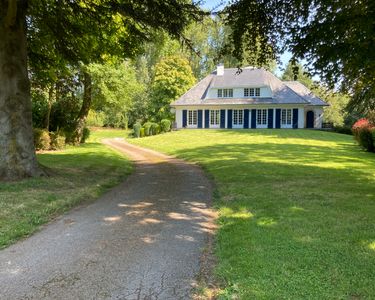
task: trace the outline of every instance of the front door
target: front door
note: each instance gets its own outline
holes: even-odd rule
[[[312,111],[308,111],[306,115],[306,128],[314,128],[314,112]]]

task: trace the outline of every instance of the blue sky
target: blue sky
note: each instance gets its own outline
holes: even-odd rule
[[[285,53],[281,55],[280,60],[281,60],[281,64],[278,64],[278,67],[276,71],[276,74],[279,76],[283,73],[282,68],[286,68],[285,67],[291,57],[291,53],[289,52],[285,52]],[[212,9],[219,5],[220,3],[224,3],[223,5],[218,8],[223,8],[228,1],[226,0],[206,0],[202,6],[203,8],[208,9]]]

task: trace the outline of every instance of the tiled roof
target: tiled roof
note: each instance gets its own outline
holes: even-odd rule
[[[297,81],[284,81],[285,84],[294,91],[300,95],[305,99],[312,105],[327,106],[328,104],[324,101],[318,97],[313,94],[306,86],[301,83]]]
[[[178,99],[171,104],[172,106],[189,105],[213,105],[236,104],[310,104],[310,100],[312,105],[326,105],[326,103],[314,95],[310,96],[304,93],[300,93],[300,89],[295,89],[290,87],[270,72],[264,69],[248,68],[242,68],[242,72],[238,72],[238,68],[229,68],[224,70],[224,75],[218,76],[215,71],[204,78]],[[235,88],[244,87],[263,87],[267,86],[271,89],[273,98],[221,98],[211,99],[206,97],[209,88]],[[319,102],[315,99],[318,99],[322,102]]]

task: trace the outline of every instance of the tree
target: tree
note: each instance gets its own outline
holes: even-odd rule
[[[18,179],[30,176],[38,176],[44,174],[37,162],[34,149],[31,122],[31,110],[30,87],[27,69],[27,41],[38,40],[44,32],[48,32],[47,37],[55,37],[52,41],[57,53],[62,54],[64,58],[68,57],[75,62],[86,59],[89,63],[95,54],[100,55],[99,51],[94,53],[88,50],[92,48],[99,49],[103,37],[104,42],[111,38],[117,38],[112,35],[106,36],[107,32],[106,25],[115,32],[121,32],[115,43],[123,46],[123,51],[128,55],[135,55],[136,51],[143,42],[148,40],[154,29],[163,29],[175,38],[183,38],[182,34],[183,30],[192,20],[197,19],[203,14],[195,4],[187,1],[158,0],[139,2],[114,0],[88,1],[18,0],[0,0],[0,149],[0,179]],[[26,19],[29,28],[35,28],[32,35],[27,36]],[[97,35],[97,39],[91,39],[93,35]],[[40,43],[43,47],[46,42]]]
[[[331,87],[336,84],[340,86],[342,90],[353,94],[351,105],[363,111],[375,110],[375,47],[375,30],[373,24],[375,17],[375,2],[371,0],[357,1],[350,1],[320,0],[316,1],[304,0],[261,0],[257,1],[249,0],[235,0],[222,11],[226,25],[230,26],[232,30],[228,44],[234,48],[230,52],[241,61],[243,57],[243,50],[254,51],[259,51],[260,55],[253,61],[260,63],[281,53],[287,49],[292,52],[294,59],[306,59],[309,63],[309,71],[316,73]],[[253,42],[258,40],[258,44]]]
[[[152,87],[152,102],[154,114],[158,120],[165,118],[171,118],[172,116],[170,112],[170,103],[186,92],[190,88],[191,88],[196,81],[189,63],[186,59],[179,56],[171,56],[163,59],[156,65],[155,72],[155,76]]]
[[[285,69],[281,78],[284,81],[298,81],[306,86],[306,87],[311,88],[313,85],[313,81],[311,77],[303,67],[302,64],[298,63],[299,62],[294,63],[291,61],[289,61]]]

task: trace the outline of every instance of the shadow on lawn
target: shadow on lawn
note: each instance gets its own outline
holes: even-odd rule
[[[375,207],[375,162],[371,153],[366,153],[349,144],[344,144],[331,148],[313,145],[264,143],[262,144],[232,144],[202,147],[175,152],[177,156],[198,162],[213,176],[217,186],[217,206],[222,214],[219,221],[221,228],[218,235],[217,252],[221,262],[218,268],[218,275],[226,282],[225,293],[232,295],[237,294],[244,299],[249,297],[262,298],[347,298],[357,294],[359,300],[375,294],[373,271],[375,267],[375,252],[367,246],[373,240]]]

